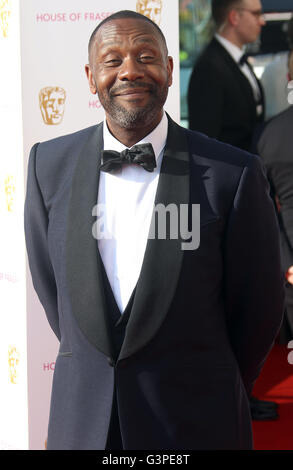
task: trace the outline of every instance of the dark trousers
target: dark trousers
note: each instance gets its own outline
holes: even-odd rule
[[[293,285],[287,283],[285,289],[285,308],[284,317],[279,336],[279,344],[288,344],[289,341],[293,340]]]

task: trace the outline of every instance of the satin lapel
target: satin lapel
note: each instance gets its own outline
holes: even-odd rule
[[[262,85],[261,81],[256,77],[257,82],[260,90],[261,98],[262,109],[262,113],[260,117],[260,119],[264,119],[266,111],[265,99],[263,86]]]
[[[261,82],[256,75],[254,71],[253,66],[248,63],[248,68],[249,66],[250,71],[252,74],[253,75],[258,87],[260,95],[260,104],[262,105],[263,109],[263,116],[265,111],[265,106],[264,91]]]
[[[119,360],[131,355],[148,343],[156,333],[165,318],[175,292],[181,268],[183,253],[180,239],[163,240],[149,238],[146,249],[140,276],[138,281],[131,314],[128,323],[124,342],[120,353]],[[181,204],[189,204],[189,156],[187,140],[184,132],[179,126],[169,119],[169,125],[167,142],[162,164],[156,197],[155,205],[162,204],[166,206],[175,203],[178,209]]]
[[[68,228],[66,250],[67,278],[73,313],[81,330],[89,341],[99,350],[112,358],[112,350],[108,332],[106,310],[105,305],[100,257],[98,253],[97,241],[92,234],[92,228],[96,219],[92,216],[92,211],[97,202],[99,179],[99,168],[101,151],[103,147],[103,126],[101,123],[96,129],[86,144],[79,158],[74,175],[68,218]]]

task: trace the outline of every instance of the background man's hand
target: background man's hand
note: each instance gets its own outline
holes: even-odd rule
[[[286,278],[289,283],[293,285],[293,266],[291,266],[288,270],[286,274]]]

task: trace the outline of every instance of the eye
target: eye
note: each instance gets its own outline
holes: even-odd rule
[[[152,55],[146,54],[144,54],[140,56],[139,60],[144,63],[148,63],[153,61],[154,60],[154,56]]]
[[[119,59],[108,59],[104,61],[104,65],[108,67],[113,67],[117,66],[121,64],[121,60]]]
[[[106,53],[102,59],[102,63],[107,67],[113,67],[118,65],[121,64],[121,59],[119,55],[120,54],[112,53]]]

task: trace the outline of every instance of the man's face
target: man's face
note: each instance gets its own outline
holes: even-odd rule
[[[86,70],[92,94],[98,93],[99,99],[105,111],[108,124],[111,130],[111,124],[125,129],[148,128],[152,125],[156,126],[162,117],[163,109],[168,93],[168,89],[172,82],[172,75],[173,65],[172,58],[168,57],[166,47],[160,35],[152,25],[145,21],[130,18],[110,21],[101,27],[98,31],[90,52],[90,64],[86,66]]]
[[[260,0],[242,0],[238,6],[234,8],[238,11],[239,19],[237,26],[237,33],[241,43],[246,44],[256,41],[260,34],[262,26],[264,26],[265,22],[262,13],[262,5]]]

